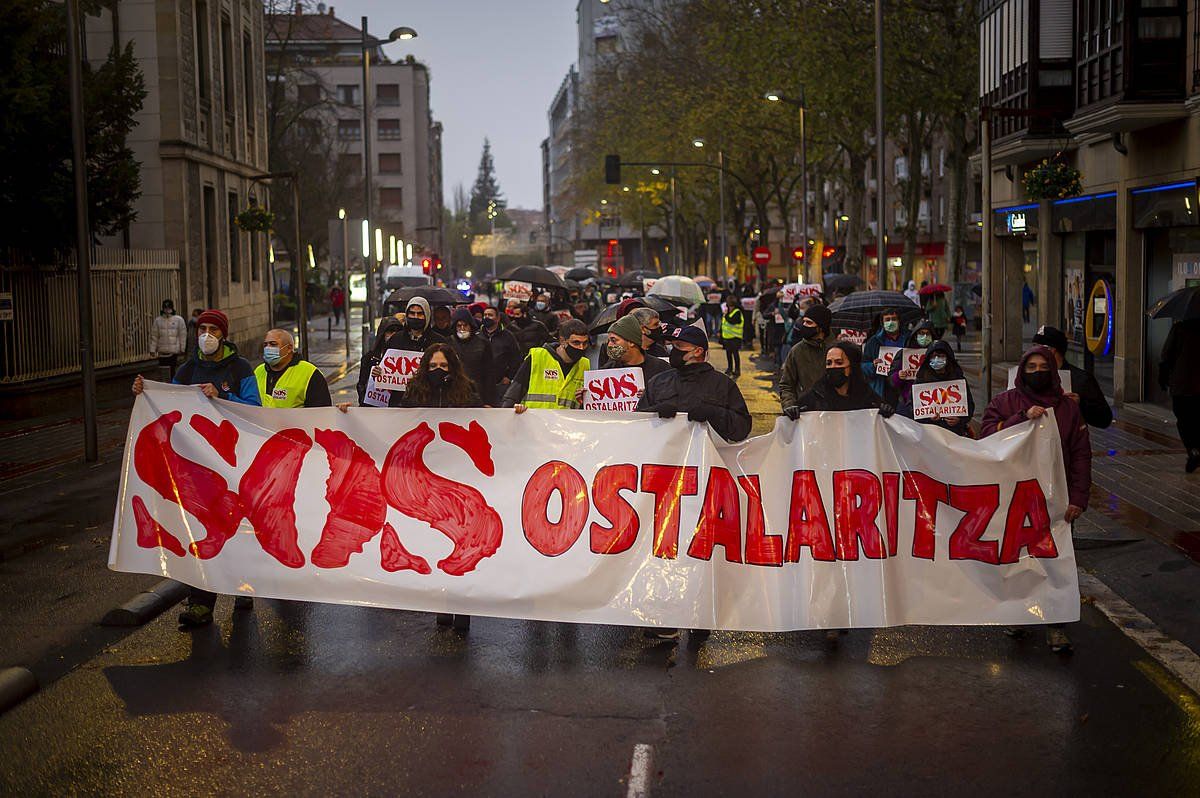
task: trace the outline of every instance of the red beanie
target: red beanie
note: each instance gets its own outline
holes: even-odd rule
[[[228,318],[224,312],[214,309],[208,309],[201,313],[196,321],[197,327],[202,324],[211,324],[216,326],[222,331],[222,338],[228,338],[229,323]]]
[[[469,305],[468,309],[472,314],[477,312],[482,314],[485,309],[490,306],[485,302],[476,302]]]

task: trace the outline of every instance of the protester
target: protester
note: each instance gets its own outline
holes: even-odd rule
[[[960,436],[971,437],[969,422],[974,415],[976,407],[970,387],[949,343],[944,341],[936,341],[928,347],[923,363],[916,373],[912,390],[919,390],[922,385],[963,379],[968,407],[967,417],[944,417],[938,416],[922,419],[918,423],[930,424],[943,427]],[[908,405],[908,418],[914,414],[911,396]]]
[[[521,302],[514,300],[510,300],[507,307],[507,312],[511,323],[510,330],[519,344],[521,358],[526,357],[530,351],[551,341],[551,336],[545,325],[528,315],[526,306]]]
[[[254,373],[262,406],[273,408],[332,407],[332,400],[326,379],[315,365],[296,356],[294,339],[290,332],[280,329],[271,329],[264,335],[262,355],[264,362],[257,367]]]
[[[799,398],[813,389],[818,381],[825,375],[826,363],[826,349],[832,323],[832,314],[825,305],[813,305],[807,309],[799,325],[793,327],[793,335],[802,339],[789,352],[784,364],[779,386],[781,406],[785,414],[795,417],[788,409],[797,407]]]
[[[150,354],[158,359],[159,366],[168,368],[169,376],[173,379],[178,363],[179,355],[187,353],[189,332],[187,322],[175,312],[173,301],[169,299],[164,299],[161,306],[160,314],[154,318],[150,331]]]
[[[329,301],[334,317],[334,323],[337,324],[341,322],[345,307],[345,293],[340,284],[335,283],[331,288],[329,294]]]
[[[450,341],[454,336],[454,329],[452,319],[452,312],[450,308],[444,305],[440,305],[433,309],[433,318],[432,331],[441,336],[443,341]]]
[[[653,377],[670,369],[668,363],[657,357],[647,357],[642,347],[643,337],[640,325],[636,318],[630,315],[617,320],[609,327],[605,353],[606,357],[600,368],[604,369],[638,367],[643,371],[643,383],[648,385]]]
[[[1036,306],[1036,297],[1032,289],[1029,285],[1027,281],[1023,281],[1022,288],[1022,317],[1024,322],[1030,322],[1030,311],[1031,307]]]
[[[1052,326],[1042,326],[1033,337],[1032,343],[1047,346],[1054,352],[1056,369],[1070,371],[1070,390],[1064,394],[1078,404],[1083,418],[1088,425],[1099,428],[1108,428],[1113,422],[1113,413],[1093,373],[1077,367],[1065,360],[1069,344],[1064,332]]]
[[[198,335],[197,328],[198,324],[197,320],[203,312],[203,308],[194,308],[189,319],[187,321],[187,344],[186,355],[188,359],[194,356],[197,349]]]
[[[590,305],[582,299],[578,299],[571,305],[571,312],[573,317],[587,324],[590,324],[595,315]]]
[[[951,318],[952,331],[957,343],[957,351],[962,353],[962,341],[966,334],[966,326],[967,322],[965,312],[963,307],[960,305],[955,307],[954,312]]]
[[[1181,440],[1187,452],[1185,471],[1192,474],[1200,464],[1200,320],[1186,319],[1174,323],[1163,346],[1158,373],[1159,383],[1163,390],[1169,390]]]
[[[914,280],[910,280],[906,288],[903,293],[907,297],[916,305],[920,305],[920,296]]]
[[[488,303],[481,301],[471,303],[467,308],[476,321],[478,325],[482,326],[484,314],[484,311],[489,307]]]
[[[536,296],[532,310],[528,313],[533,319],[541,323],[547,330],[551,338],[556,336],[560,318],[551,309],[551,296],[546,292],[541,292]]]
[[[483,309],[482,325],[479,336],[488,341],[493,356],[490,372],[493,383],[490,387],[493,406],[498,404],[521,363],[522,355],[519,343],[510,331],[504,328],[499,309],[488,306]]]
[[[405,330],[394,338],[390,348],[410,351],[423,352],[434,343],[446,343],[448,339],[436,329],[427,326],[431,315],[429,302],[424,297],[412,297],[405,308]],[[438,309],[446,311],[447,330],[452,330],[449,324],[449,309],[444,307]]]
[[[1077,404],[1067,398],[1062,389],[1052,348],[1035,344],[1022,356],[1015,380],[1015,387],[994,396],[984,412],[981,435],[986,437],[1029,420],[1035,420],[1044,416],[1047,408],[1051,407],[1058,431],[1066,474],[1068,507],[1063,520],[1072,525],[1087,507],[1091,484],[1091,447],[1089,431]],[[1061,624],[1053,624],[1047,631],[1047,639],[1052,651],[1066,653],[1071,652],[1071,643]]]
[[[720,343],[726,354],[727,364],[724,374],[735,379],[740,376],[740,351],[744,337],[745,329],[745,318],[742,310],[733,297],[729,296],[724,307],[726,311],[721,315],[720,328]]]
[[[902,378],[901,373],[904,369],[903,357],[897,356],[892,363],[882,398],[899,409],[902,414],[911,417],[911,394],[912,378]],[[926,319],[921,319],[913,324],[904,345],[905,348],[927,350],[934,340],[932,324]]]
[[[637,319],[641,325],[643,333],[642,343],[645,354],[650,357],[668,357],[668,352],[664,344],[666,332],[658,312],[648,307],[635,307],[628,313]]]
[[[784,411],[790,419],[796,420],[801,413],[819,411],[836,412],[878,408],[882,417],[890,417],[895,410],[868,386],[861,368],[863,358],[862,351],[857,345],[847,341],[835,341],[827,347],[822,375],[807,392],[797,398],[794,404]]]
[[[492,406],[498,402],[493,394],[494,379],[492,375],[493,355],[489,341],[478,334],[479,325],[467,307],[456,309],[453,315],[454,337],[451,342],[454,351],[461,363],[462,369],[476,387],[480,399],[485,406]]]
[[[199,386],[203,394],[210,399],[222,399],[259,407],[260,400],[255,377],[250,364],[237,353],[236,345],[228,341],[229,323],[226,314],[216,309],[207,309],[196,317],[197,339],[197,354],[180,367],[172,380],[174,384]],[[211,624],[217,595],[197,588],[190,588],[188,606],[177,618],[181,628],[194,628]],[[235,609],[250,609],[253,601],[248,595],[235,598]],[[132,388],[134,395],[141,394],[144,389],[144,378],[140,374],[135,378]]]
[[[950,308],[944,293],[936,292],[928,303],[926,313],[932,326],[933,335],[936,340],[941,340],[950,322]]]
[[[881,347],[902,347],[906,335],[901,329],[901,316],[895,308],[885,308],[881,314],[881,325],[879,331],[867,339],[863,348],[863,361],[861,366],[868,385],[881,397],[885,395],[887,376],[878,372],[879,367],[884,365],[880,353]]]
[[[531,408],[542,409],[577,409],[581,407],[584,387],[583,373],[590,369],[590,363],[585,354],[590,345],[587,327],[577,320],[572,319],[559,326],[557,346],[549,344],[531,349],[513,379],[502,401],[502,407],[512,407],[519,414]]]
[[[670,369],[648,381],[646,390],[637,407],[638,411],[655,413],[666,419],[681,413],[686,414],[689,420],[707,422],[716,433],[729,442],[741,441],[749,435],[752,423],[746,404],[735,382],[727,376],[716,372],[708,361],[708,337],[699,326],[687,325],[675,329],[671,338]]]
[[[388,349],[399,348],[392,345],[406,331],[405,323],[393,317],[387,317],[379,325],[374,344],[371,349],[364,353],[361,359],[357,384],[358,406],[365,406],[365,396],[375,368],[379,365]],[[389,407],[402,407],[403,392],[389,391]]]

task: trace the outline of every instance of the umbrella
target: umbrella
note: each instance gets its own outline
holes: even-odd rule
[[[927,285],[923,287],[918,291],[919,295],[924,296],[940,293],[947,293],[953,291],[952,287],[944,284],[936,283],[935,284]]]
[[[1147,313],[1150,319],[1170,318],[1180,320],[1200,318],[1200,287],[1186,287],[1175,291],[1159,300],[1155,304]]]
[[[590,330],[593,334],[605,331],[617,318],[617,312],[621,303],[619,302],[610,305],[602,310],[591,322]],[[647,306],[664,315],[671,315],[679,313],[676,307],[669,299],[659,296],[647,296],[641,300]]]
[[[515,267],[503,273],[498,279],[505,281],[517,281],[526,282],[544,287],[559,288],[565,288],[562,278],[557,274],[544,267],[531,265]]]
[[[427,300],[432,307],[441,306],[451,306],[465,302],[465,299],[461,293],[449,289],[432,286],[414,286],[395,290],[385,299],[385,304],[406,306],[409,301],[415,297],[421,297]],[[401,312],[405,307],[400,307]]]
[[[902,293],[890,291],[866,291],[853,293],[834,301],[829,307],[833,315],[833,326],[839,328],[869,331],[878,315],[885,309],[895,309],[899,314],[902,325],[907,325],[922,318],[923,310]]]
[[[673,300],[679,300],[674,304],[690,306],[705,302],[703,291],[692,278],[678,275],[669,275],[657,279],[655,283],[647,292],[647,296],[659,296]]]
[[[830,273],[823,276],[826,291],[830,292],[849,289],[852,290],[862,283],[861,279],[858,275],[838,273]]]
[[[545,267],[547,270],[553,272],[560,277],[564,277],[570,269],[568,267],[560,265],[554,265]]]
[[[622,275],[618,281],[619,285],[625,287],[641,287],[643,279],[658,279],[663,276],[657,272],[649,270],[634,270]]]
[[[564,278],[564,286],[568,291],[573,290],[580,290],[581,288],[580,283],[573,279],[569,278]]]
[[[580,282],[597,279],[596,272],[587,268],[577,267],[569,270],[563,276],[565,280],[573,280]]]
[[[705,273],[692,278],[698,285],[715,285],[716,281]]]

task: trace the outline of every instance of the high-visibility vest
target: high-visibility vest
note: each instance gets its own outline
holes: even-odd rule
[[[721,329],[721,339],[741,339],[744,337],[745,321],[745,315],[743,311],[740,323],[735,324],[729,321],[728,314],[722,316]]]
[[[269,394],[267,390],[267,367],[262,363],[254,370],[262,406],[274,408],[300,408],[305,406],[306,391],[312,375],[318,369],[312,364],[301,359],[293,364],[282,373]]]
[[[538,347],[529,351],[530,374],[527,392],[521,403],[529,408],[546,409],[578,409],[582,404],[576,400],[576,394],[584,385],[583,373],[591,368],[588,358],[583,357],[573,365],[569,372],[564,376],[561,363],[545,347]]]

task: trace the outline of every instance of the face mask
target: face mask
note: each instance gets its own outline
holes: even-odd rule
[[[576,362],[585,355],[585,350],[577,348],[568,344],[563,347],[564,348],[567,360],[572,363]]]
[[[643,332],[649,339],[655,342],[660,342],[664,339],[665,335],[664,329],[660,326],[653,328],[649,328]]]
[[[409,328],[415,330],[423,330],[426,325],[426,319],[410,315],[406,316],[406,317]]]
[[[495,319],[485,318],[483,322],[483,327],[489,331],[493,330],[497,327],[498,321]]]
[[[449,376],[448,371],[440,369],[430,369],[428,372],[428,380],[433,387],[442,387],[447,381]]]
[[[889,320],[883,322],[883,327],[886,332],[891,333],[895,333],[899,328],[899,322],[896,320]]]
[[[620,361],[628,352],[628,348],[620,344],[610,342],[607,346],[607,352],[610,359],[616,361]]]
[[[517,317],[513,317],[513,322],[516,327],[522,328],[528,325],[529,321],[526,317],[521,316]]]
[[[929,364],[932,369],[937,372],[941,372],[946,368],[947,362],[947,358],[944,356],[935,356],[937,355],[929,357]]]
[[[463,341],[468,340],[471,336],[471,331],[467,330],[461,330],[455,332],[458,339]]]
[[[815,327],[804,325],[800,325],[797,329],[797,337],[802,340],[810,339],[817,335],[820,331],[820,327]]]
[[[932,342],[932,336],[925,333],[921,333],[916,336],[916,341],[919,346],[924,347],[928,347]]]
[[[174,311],[170,308],[164,307],[161,312],[163,316],[169,316],[174,315]]]
[[[264,346],[263,351],[263,359],[266,364],[270,366],[276,365],[282,358],[281,352],[279,347],[269,346]]]
[[[685,357],[685,352],[674,347],[669,353],[669,363],[673,368],[678,369],[689,364]]]
[[[204,355],[212,355],[217,351],[220,344],[220,339],[208,333],[203,333],[198,338],[198,344],[201,351]]]
[[[548,307],[546,302],[539,301],[535,303],[535,308],[540,311],[545,311]]]
[[[1038,371],[1036,372],[1027,372],[1023,374],[1025,384],[1029,389],[1035,393],[1045,393],[1049,392],[1052,382],[1052,376],[1050,371]]]
[[[826,378],[830,385],[835,388],[839,388],[845,384],[849,378],[843,367],[833,367],[831,368],[826,368]]]

